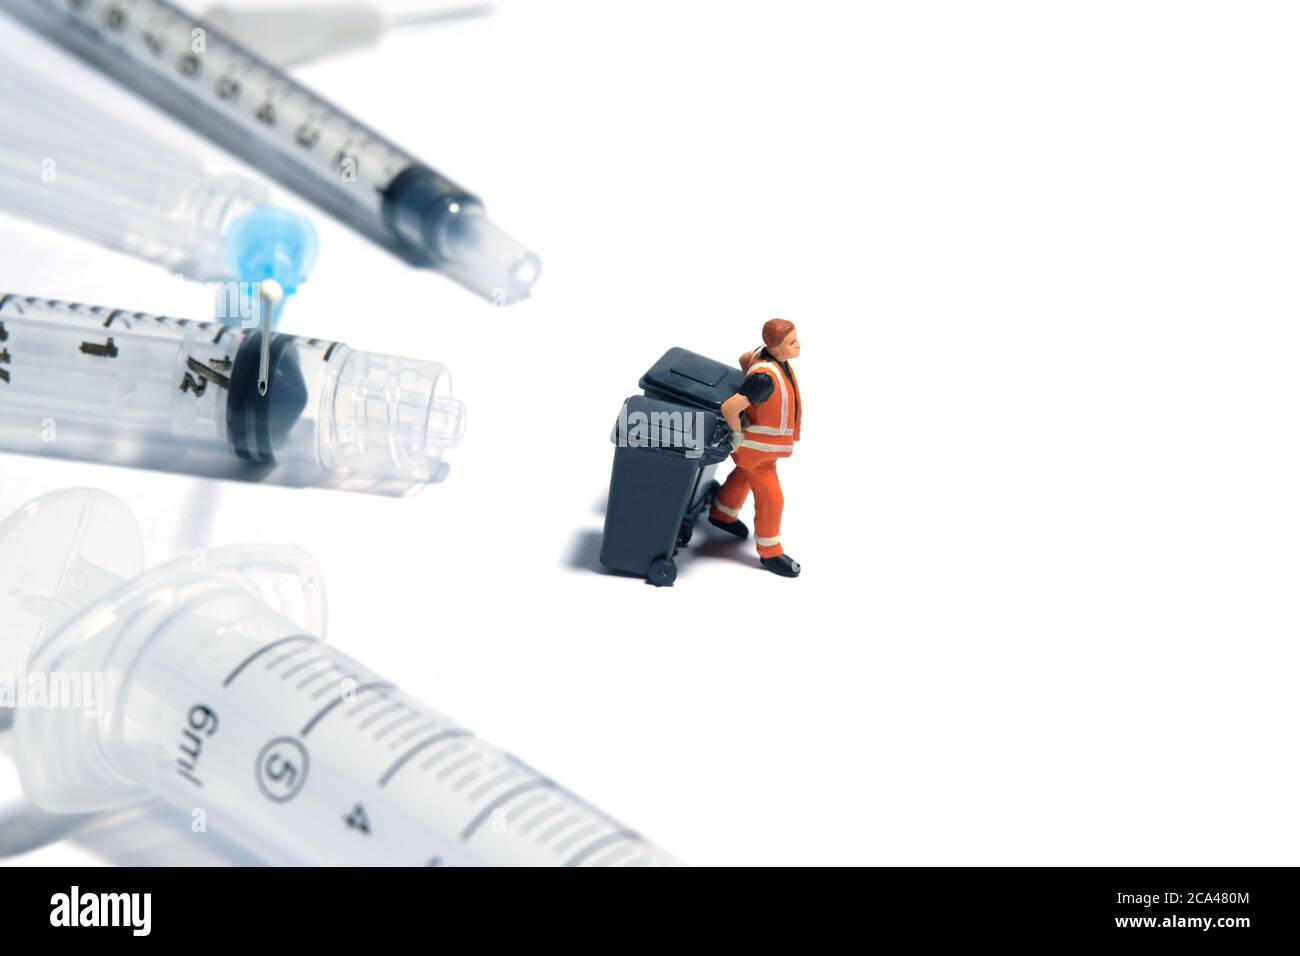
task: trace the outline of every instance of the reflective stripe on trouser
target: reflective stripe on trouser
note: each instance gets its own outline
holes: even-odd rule
[[[783,496],[776,470],[777,456],[758,456],[746,456],[745,466],[737,463],[720,490],[711,510],[711,516],[723,522],[728,522],[736,519],[751,490],[755,499],[755,540],[760,557],[775,557],[783,554],[780,538],[780,526],[783,507]]]

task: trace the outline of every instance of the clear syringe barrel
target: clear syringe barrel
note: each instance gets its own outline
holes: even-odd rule
[[[449,372],[439,363],[357,351],[338,343],[278,334],[272,336],[270,388],[264,398],[258,391],[261,332],[123,310],[0,294],[0,450],[57,456],[215,477],[403,495],[443,476],[443,453],[461,441],[464,406],[452,397]]]
[[[672,864],[672,857],[527,765],[428,707],[322,641],[324,610],[320,573],[309,557],[297,549],[247,546],[217,549],[156,569],[120,585],[84,555],[56,562],[61,578],[21,566],[23,534],[9,534],[11,545],[0,566],[36,587],[48,581],[47,593],[19,596],[19,606],[57,617],[72,605],[79,610],[52,629],[28,660],[29,676],[102,675],[98,706],[20,706],[14,718],[19,768],[26,798],[50,813],[95,812],[158,797],[192,817],[196,841],[211,833],[234,840],[269,863],[323,865],[493,865],[638,866]]]
[[[147,260],[199,280],[235,279],[224,255],[223,236],[232,220],[270,202],[266,188],[241,177],[210,178],[196,161],[132,129],[105,129],[104,119],[86,116],[89,108],[61,106],[64,101],[76,104],[72,91],[60,90],[53,78],[36,81],[12,72],[0,73],[0,124],[6,132],[0,143],[0,208]]]
[[[256,281],[274,277],[291,294],[314,264],[317,239],[307,219],[270,206],[270,195],[263,185],[241,176],[211,176],[193,156],[110,113],[94,108],[82,91],[65,86],[56,75],[59,63],[44,63],[30,51],[16,51],[0,76],[0,209],[164,266],[168,270],[194,279]],[[252,261],[272,268],[248,269]],[[44,48],[38,52],[48,55],[58,52]]]
[[[537,256],[489,220],[481,200],[223,33],[165,0],[0,0],[1,9],[69,48],[128,87],[411,262],[434,267],[482,297],[502,305],[527,297],[541,269]]]

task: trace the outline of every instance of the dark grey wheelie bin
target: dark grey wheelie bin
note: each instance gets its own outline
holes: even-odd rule
[[[698,516],[710,506],[719,484],[712,479],[718,464],[730,455],[729,430],[719,411],[721,403],[737,392],[744,379],[740,370],[676,347],[663,355],[639,382],[645,394],[627,399],[612,437],[616,447],[600,560],[608,568],[644,576],[657,587],[671,585],[676,578],[675,552],[689,542]]]

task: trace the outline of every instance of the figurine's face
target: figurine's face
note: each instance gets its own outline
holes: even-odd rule
[[[778,361],[787,361],[800,356],[801,344],[798,338],[797,329],[793,329],[780,344],[769,349]]]

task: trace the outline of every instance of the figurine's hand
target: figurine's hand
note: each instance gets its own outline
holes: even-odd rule
[[[729,441],[730,446],[733,453],[739,449],[744,439],[744,433],[740,431],[731,433]]]

